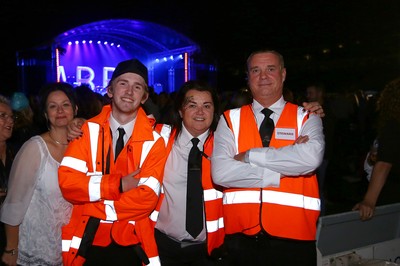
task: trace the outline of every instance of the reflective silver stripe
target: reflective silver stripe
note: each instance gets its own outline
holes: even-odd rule
[[[65,166],[71,168],[75,170],[83,173],[87,173],[88,169],[85,161],[75,158],[69,156],[65,156],[67,157],[64,157],[61,163],[61,166]]]
[[[157,222],[158,217],[159,215],[159,211],[155,210],[154,210],[149,217],[151,221],[156,222]]]
[[[141,167],[143,163],[150,151],[153,146],[160,137],[161,137],[157,132],[153,131],[153,134],[154,140],[150,141],[146,141],[143,143],[140,164],[139,166]]]
[[[92,203],[101,199],[101,185],[102,175],[94,175],[90,177],[90,178],[88,186],[89,199]]]
[[[239,151],[238,143],[238,139],[240,126],[240,108],[235,108],[237,109],[230,110],[229,113],[230,119],[232,124],[232,128],[235,139],[236,152],[237,151]]]
[[[114,221],[118,220],[118,219],[114,205],[114,201],[110,200],[104,200],[105,209],[106,219],[108,221]]]
[[[154,177],[151,176],[147,178],[140,178],[138,185],[139,186],[145,185],[152,189],[157,196],[159,196],[160,195],[161,185],[158,179]]]
[[[73,236],[71,243],[70,248],[79,249],[81,242],[82,238],[75,236]]]
[[[68,252],[70,248],[71,244],[72,241],[70,240],[62,240],[62,252]]]
[[[224,228],[224,224],[223,219],[222,217],[217,220],[210,221],[206,221],[207,232],[208,231],[210,233],[218,231],[220,229]]]
[[[225,204],[229,204],[246,203],[260,203],[260,191],[238,191],[234,192],[228,192],[224,194],[223,201],[224,206]]]
[[[297,121],[298,129],[297,136],[300,136],[300,132],[302,128],[303,124],[303,120],[308,114],[308,112],[303,110],[305,109],[304,108],[300,106],[298,107],[297,116]]]
[[[205,189],[203,193],[204,197],[204,201],[210,201],[218,199],[221,199],[223,195],[223,193],[215,189],[207,189],[206,191]]]
[[[92,167],[93,171],[96,171],[96,160],[98,144],[98,140],[100,125],[96,123],[90,122],[88,122],[88,126],[90,134],[90,142],[92,158]]]
[[[171,134],[172,128],[170,125],[164,124],[163,125],[161,129],[160,134],[164,139],[165,143],[165,145],[167,145]]]
[[[289,193],[284,192],[274,191],[263,190],[263,202],[278,204],[282,205],[302,208],[310,210],[315,210],[319,211],[320,209],[320,199],[318,198],[310,197],[299,194]]]
[[[263,202],[268,203],[278,204],[286,206],[298,207],[310,210],[320,210],[320,198],[309,197],[298,194],[266,190],[263,190]],[[256,203],[260,203],[260,191],[237,191],[225,193],[223,200],[223,204],[227,205],[230,204],[244,204],[248,203],[252,204]]]
[[[150,257],[149,260],[150,263],[146,266],[161,266],[161,262],[160,261],[159,256],[154,256],[156,257]]]

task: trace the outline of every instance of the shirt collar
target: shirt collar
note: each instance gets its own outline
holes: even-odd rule
[[[136,118],[133,120],[123,125],[120,125],[118,121],[113,117],[112,112],[109,118],[110,128],[113,133],[113,134],[118,131],[116,130],[120,127],[124,128],[126,136],[129,138],[131,135],[133,131],[134,123],[135,125]]]
[[[282,97],[281,98],[270,106],[268,108],[271,110],[279,116],[280,116],[281,113],[286,103],[282,95]],[[255,114],[261,113],[261,111],[266,107],[263,107],[260,103],[255,100],[253,100],[252,107]]]
[[[182,124],[182,129],[179,136],[178,137],[177,141],[178,141],[180,145],[191,147],[192,146],[191,139],[194,138],[185,127],[183,123]],[[197,137],[200,141],[200,143],[199,148],[203,146],[209,134],[209,130],[206,131]]]

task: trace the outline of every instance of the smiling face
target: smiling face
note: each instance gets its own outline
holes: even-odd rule
[[[211,94],[209,91],[199,91],[195,89],[191,89],[185,94],[185,99],[179,112],[181,118],[185,127],[193,137],[197,137],[201,134],[207,131],[210,127],[213,120],[214,110],[214,106]]]
[[[275,102],[282,96],[283,90],[283,84],[286,77],[286,70],[280,61],[279,56],[271,52],[261,52],[253,55],[249,58],[248,63],[248,83],[253,96],[255,100],[256,100],[265,107],[268,107]]]
[[[5,141],[11,137],[12,135],[13,128],[14,124],[14,119],[12,110],[10,106],[4,103],[0,103],[0,141]]]
[[[112,98],[112,113],[115,119],[122,124],[124,124],[134,119],[141,104],[142,104],[147,100],[148,96],[147,88],[146,84],[144,80],[140,75],[133,73],[124,73],[113,80],[111,86],[107,88],[107,93],[110,98]]]
[[[66,127],[70,121],[72,121],[77,110],[74,110],[73,105],[70,100],[64,92],[59,90],[57,90],[50,93],[47,98],[46,105],[46,116],[49,122],[51,128],[56,127]]]

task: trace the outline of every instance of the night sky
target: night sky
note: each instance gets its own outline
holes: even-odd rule
[[[233,1],[171,1],[129,1],[111,0],[105,5],[99,1],[55,1],[44,4],[39,1],[2,0],[0,4],[0,22],[3,42],[0,54],[0,92],[6,94],[17,89],[16,56],[17,51],[34,47],[48,42],[60,33],[81,25],[102,20],[116,18],[124,18],[154,22],[171,28],[185,35],[199,44],[206,59],[217,64],[219,71],[218,86],[223,89],[238,89],[245,83],[243,71],[246,58],[250,50],[262,47],[270,47],[278,50],[284,55],[288,74],[287,85],[294,90],[300,89],[308,80],[319,79],[326,83],[329,90],[342,90],[356,86],[362,89],[379,89],[389,80],[400,74],[400,0],[332,1],[243,1],[239,0]],[[305,60],[305,55],[311,55],[310,60]]]

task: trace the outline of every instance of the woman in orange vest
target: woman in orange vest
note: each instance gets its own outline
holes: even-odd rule
[[[216,127],[219,116],[218,98],[214,89],[206,83],[198,81],[187,81],[180,89],[175,100],[175,108],[176,120],[173,126],[162,124],[157,124],[156,129],[164,137],[167,144],[168,159],[165,166],[162,190],[159,203],[152,218],[156,224],[155,235],[162,266],[174,265],[213,265],[217,262],[221,263],[223,249],[224,233],[222,210],[222,189],[214,185],[211,178],[211,164],[210,159],[213,147],[213,132]],[[198,146],[202,154],[201,158],[199,190],[200,218],[196,219],[200,222],[198,232],[192,233],[186,228],[187,221],[186,217],[195,215],[196,209],[187,209],[187,198],[195,197],[187,190],[187,185],[190,178],[188,167],[188,156],[192,147],[191,138],[199,138]]]
[[[225,187],[223,199],[224,208],[225,240],[231,265],[298,265],[311,266],[316,265],[316,225],[320,210],[320,201],[317,180],[314,171],[322,161],[324,149],[324,138],[321,118],[317,115],[311,115],[302,107],[285,101],[282,94],[286,71],[283,58],[277,51],[263,50],[252,53],[247,60],[248,74],[248,83],[253,96],[253,103],[239,108],[225,111],[215,133],[214,148],[212,160],[212,176],[215,183]],[[264,127],[263,118],[270,119],[271,135],[265,138],[267,142],[262,142],[258,128]],[[262,112],[265,107],[271,110],[266,117]],[[268,130],[263,128],[260,131]]]

